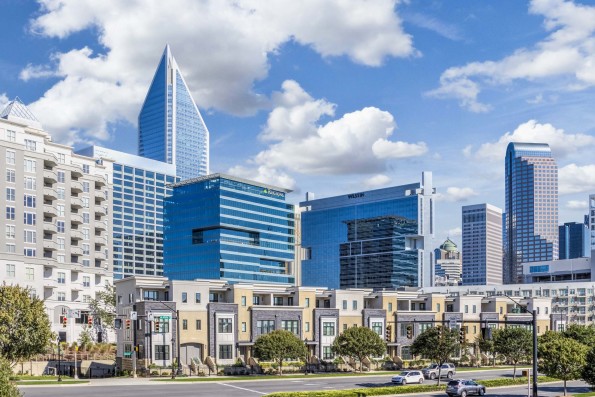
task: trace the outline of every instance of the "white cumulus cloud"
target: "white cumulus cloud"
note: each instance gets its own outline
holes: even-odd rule
[[[478,195],[479,194],[469,187],[448,187],[445,193],[440,193],[442,192],[437,193],[437,199],[441,201],[456,202],[462,202],[466,201],[470,198]]]
[[[573,163],[559,169],[559,194],[566,194],[586,192],[591,192],[595,191],[595,164],[581,166]]]
[[[391,178],[386,175],[382,174],[378,174],[371,177],[364,181],[364,186],[369,189],[374,189],[384,187],[389,185],[391,181]]]
[[[269,57],[282,49],[283,44],[292,41],[310,47],[322,57],[346,56],[354,62],[369,66],[379,66],[388,57],[408,57],[417,55],[410,35],[404,32],[401,20],[396,10],[399,0],[380,0],[372,2],[347,2],[340,0],[319,1],[311,0],[298,1],[284,0],[268,2],[244,0],[212,0],[208,1],[176,0],[165,2],[156,0],[121,2],[85,0],[39,0],[40,10],[31,22],[31,30],[40,36],[65,38],[87,29],[96,32],[101,53],[93,53],[89,48],[73,48],[69,51],[53,54],[46,64],[25,66],[20,75],[24,80],[53,76],[61,78],[42,97],[30,105],[44,125],[58,139],[81,139],[80,134],[103,139],[109,134],[109,123],[125,120],[134,124],[165,43],[169,43],[198,105],[240,115],[250,114],[268,105],[268,99],[253,90],[254,82],[266,78],[269,68]],[[77,109],[63,112],[65,101],[88,110],[84,113]]]
[[[588,202],[585,200],[569,200],[566,204],[566,208],[573,210],[581,210],[587,212],[588,210]]]

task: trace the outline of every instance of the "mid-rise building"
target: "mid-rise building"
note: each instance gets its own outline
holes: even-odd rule
[[[590,241],[591,251],[595,251],[595,194],[591,194],[593,195],[589,195],[589,213],[587,217],[590,231]],[[592,252],[590,256],[595,257]]]
[[[302,239],[301,244],[307,255],[301,262],[302,286],[323,286],[329,288],[395,288],[403,286],[420,287],[432,285],[434,277],[433,265],[434,207],[435,190],[432,185],[432,174],[426,171],[422,175],[422,182],[320,199],[311,199],[300,203]]]
[[[101,161],[74,153],[71,147],[52,142],[50,135],[42,129],[41,124],[20,100],[15,99],[0,113],[0,161],[1,187],[0,206],[2,210],[3,232],[0,236],[0,281],[29,288],[31,293],[44,301],[54,331],[63,341],[72,342],[77,340],[80,332],[88,326],[89,303],[112,279],[111,227],[112,199],[111,185],[112,165],[110,161]],[[97,339],[107,339],[108,335],[97,334]]]
[[[568,222],[559,226],[559,259],[571,259],[591,256],[591,247],[589,227],[586,223]]]
[[[435,249],[434,257],[436,262],[435,267],[435,278],[434,285],[458,285],[461,283],[462,275],[462,268],[461,253],[458,251],[457,246],[449,237],[439,248]]]
[[[165,197],[171,195],[172,190],[171,185],[177,181],[175,165],[154,160],[97,146],[93,146],[79,151],[78,153],[98,159],[106,159],[114,162],[113,167],[113,266],[114,280],[133,275],[163,275],[163,205]]]
[[[513,142],[508,145],[505,163],[505,228],[503,281],[507,284],[521,283],[523,278],[522,263],[553,260],[558,259],[558,170],[556,162],[552,155],[549,145],[541,143],[517,143]]]
[[[489,204],[462,206],[462,285],[498,285],[502,283],[502,209]]]
[[[295,284],[293,271],[294,251],[294,206],[286,202],[286,195],[290,190],[223,174],[214,174],[173,184],[173,194],[165,200],[164,275],[174,280],[219,279],[235,282],[245,282]]]
[[[595,272],[591,263],[591,257],[578,257],[580,258],[554,260],[554,261],[533,262],[523,264],[524,283],[541,283],[562,282],[595,281]]]
[[[177,174],[182,180],[207,175],[209,171],[209,132],[174,57],[168,44],[164,51],[141,109],[138,120],[139,136],[139,155],[159,161],[176,165]]]

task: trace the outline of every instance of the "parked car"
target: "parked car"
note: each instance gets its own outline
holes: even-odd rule
[[[443,363],[440,369],[440,376],[450,379],[456,374],[456,368],[454,364],[450,363]],[[437,378],[439,373],[439,368],[438,364],[432,364],[425,368],[421,371],[426,379],[432,379],[432,380]]]
[[[486,392],[486,386],[479,384],[472,380],[467,380],[459,379],[449,381],[447,385],[446,392],[449,397],[459,396],[464,397],[468,395],[478,395],[483,396]]]
[[[409,383],[417,383],[422,384],[424,380],[424,377],[421,371],[404,371],[397,375],[392,377],[391,382],[397,384],[405,385]]]

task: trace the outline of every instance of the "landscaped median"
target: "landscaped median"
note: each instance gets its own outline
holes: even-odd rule
[[[440,386],[434,385],[414,385],[363,388],[342,390],[318,391],[286,392],[278,392],[266,395],[265,397],[354,397],[373,396],[394,395],[399,394],[422,393],[444,391],[446,386],[444,383]],[[495,387],[521,385],[527,384],[528,381],[526,377],[520,377],[516,379],[511,379],[503,378],[477,381],[489,389]],[[540,383],[560,381],[558,379],[547,377],[539,377],[538,380]]]
[[[63,376],[60,382],[56,376],[46,376],[48,375],[41,376],[19,375],[10,377],[10,380],[15,382],[17,386],[42,385],[54,385],[74,384],[89,383],[89,380],[76,380],[69,377]]]

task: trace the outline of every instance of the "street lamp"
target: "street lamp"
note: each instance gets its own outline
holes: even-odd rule
[[[59,335],[57,339],[58,353],[58,380],[56,381],[61,382],[62,380],[60,370],[61,362],[61,358],[60,343],[60,339]]]
[[[533,358],[532,362],[533,382],[533,397],[538,397],[538,387],[537,376],[538,372],[537,365],[537,351],[538,347],[537,336],[537,313],[534,307],[531,313],[527,308],[507,295],[502,294],[507,298],[519,306],[519,307],[524,313],[528,313],[532,315],[532,323],[533,349],[532,354]]]
[[[177,353],[177,360],[178,362],[177,371],[180,375],[182,371],[181,369],[180,350],[181,350],[180,343],[180,336],[181,332],[180,331],[179,310],[173,308],[163,301],[159,301],[161,304],[171,311],[177,316],[175,317],[176,323],[176,331]],[[175,375],[173,359],[172,361],[172,379],[175,379]],[[173,339],[172,344],[173,346]]]

